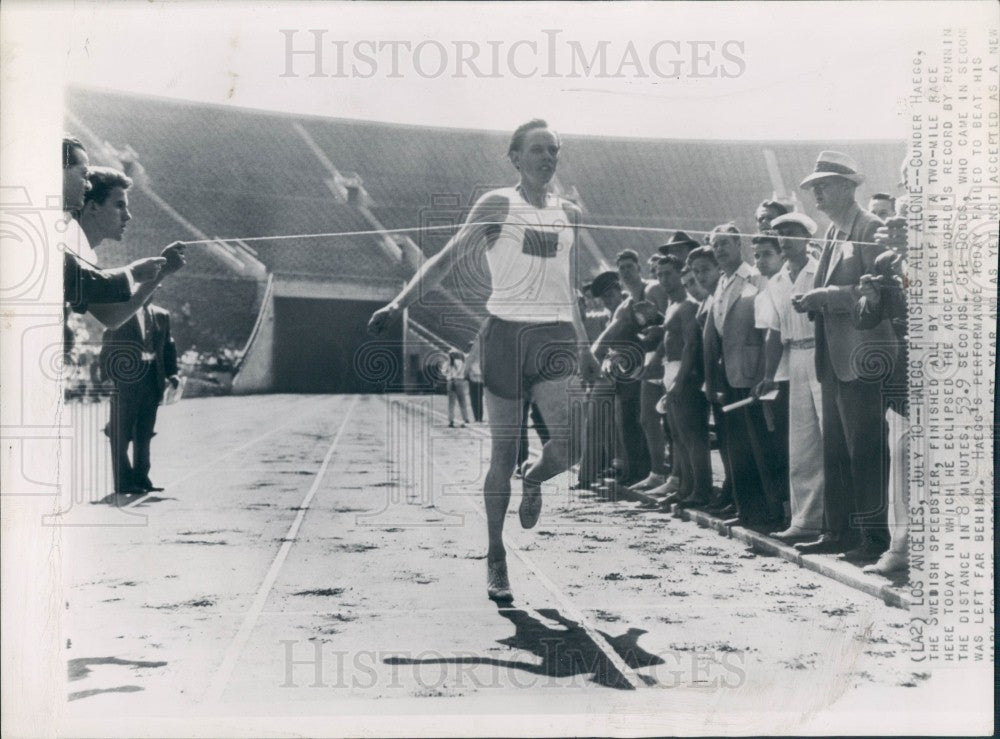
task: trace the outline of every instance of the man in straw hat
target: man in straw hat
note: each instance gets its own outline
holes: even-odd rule
[[[881,221],[856,203],[856,188],[864,179],[852,157],[837,151],[822,151],[812,172],[799,186],[812,192],[818,209],[830,218],[812,290],[792,296],[795,310],[809,314],[815,323],[815,370],[821,384],[825,490],[823,534],[817,541],[795,545],[803,553],[844,553],[844,558],[857,564],[876,560],[888,546],[887,504],[888,449],[886,423],[882,416],[881,385],[896,358],[891,326],[885,320],[870,330],[858,330],[852,322],[856,288],[863,274],[871,273],[880,248],[872,242]]]

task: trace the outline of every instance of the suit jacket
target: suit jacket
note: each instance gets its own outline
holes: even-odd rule
[[[128,301],[131,296],[131,287],[129,277],[125,270],[106,270],[94,269],[85,265],[73,254],[66,252],[64,256],[64,300],[74,312],[85,313],[90,303],[115,303]]]
[[[748,271],[741,268],[725,291],[711,295],[706,299],[705,308],[706,319],[703,334],[703,350],[706,390],[710,399],[724,387],[723,380],[732,388],[753,388],[764,376],[764,332],[755,327],[754,300],[758,292],[757,280],[752,276],[745,276]],[[718,298],[726,301],[723,311],[724,317],[721,338],[716,328],[714,304]]]
[[[113,380],[120,393],[126,395],[135,395],[144,391],[146,379],[143,370],[147,369],[140,358],[144,349],[156,355],[153,363],[157,401],[162,400],[167,377],[178,373],[176,346],[170,334],[170,313],[158,306],[150,304],[139,310],[146,311],[147,339],[144,343],[138,316],[133,314],[120,328],[105,331],[101,354],[101,362],[107,376]]]
[[[908,319],[906,294],[901,281],[895,280],[884,283],[879,289],[880,301],[874,304],[864,297],[860,297],[855,307],[853,317],[855,326],[861,329],[872,329],[887,320],[892,328],[897,341],[897,360],[894,365],[892,373],[886,379],[883,391],[885,400],[902,415],[906,416],[908,412],[907,402],[908,392]]]
[[[882,379],[891,371],[896,359],[897,343],[889,322],[884,320],[870,329],[860,329],[855,325],[854,316],[858,287],[862,274],[873,273],[874,259],[883,249],[873,244],[875,231],[883,224],[875,215],[854,205],[849,231],[845,233],[832,223],[826,233],[826,242],[818,265],[814,286],[826,291],[827,303],[823,309],[811,314],[815,324],[816,349],[815,358],[817,377],[821,380],[832,376],[843,382]]]

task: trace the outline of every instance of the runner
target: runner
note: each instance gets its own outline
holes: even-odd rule
[[[553,194],[550,187],[557,165],[561,142],[544,120],[535,119],[517,128],[511,139],[507,156],[520,175],[517,186],[490,191],[478,200],[464,225],[440,252],[426,262],[394,301],[374,313],[369,323],[369,331],[378,334],[453,269],[460,277],[470,274],[466,260],[484,257],[488,263],[492,292],[486,306],[489,315],[482,331],[482,366],[491,435],[491,460],[484,486],[488,531],[488,596],[497,602],[513,600],[508,578],[502,532],[510,497],[510,480],[515,468],[523,404],[528,398],[537,404],[552,434],[538,459],[524,470],[519,516],[523,528],[533,528],[541,512],[541,483],[565,471],[573,461],[569,458],[569,383],[576,370],[589,383],[599,370],[589,346],[574,287],[572,257],[580,211],[576,205]]]

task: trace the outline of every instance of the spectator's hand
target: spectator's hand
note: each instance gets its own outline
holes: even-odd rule
[[[793,308],[799,313],[816,312],[822,310],[827,304],[828,299],[824,288],[818,288],[803,294],[794,294],[791,299]]]
[[[908,239],[907,234],[907,226],[906,219],[901,217],[896,217],[888,219],[885,225],[877,229],[874,236],[875,242],[885,249],[890,249],[897,253],[905,253]]]
[[[166,265],[162,268],[161,276],[166,276],[174,273],[181,269],[186,263],[185,252],[185,245],[180,242],[174,242],[163,250],[160,256],[166,259]]]
[[[374,313],[368,322],[367,329],[370,335],[379,335],[390,325],[396,320],[402,311],[396,304],[390,303]]]
[[[168,377],[167,379],[171,386],[175,389],[179,386],[179,376],[175,374]]]
[[[879,305],[881,298],[881,292],[879,288],[879,283],[878,278],[872,275],[866,274],[861,276],[859,286],[859,294],[869,302],[874,305]]]
[[[135,282],[146,282],[155,279],[168,261],[162,257],[151,257],[134,261],[128,267]]]
[[[663,316],[658,310],[656,305],[650,301],[644,300],[636,302],[632,305],[632,314],[635,321],[640,327],[653,326],[663,323]]]
[[[753,397],[758,398],[772,391],[775,387],[775,383],[771,380],[765,378],[754,387],[753,392]]]
[[[637,337],[641,344],[645,348],[653,348],[662,341],[665,331],[661,324],[648,327],[638,334]]]
[[[589,347],[581,347],[578,352],[579,358],[578,371],[585,389],[591,389],[601,373],[601,368]]]

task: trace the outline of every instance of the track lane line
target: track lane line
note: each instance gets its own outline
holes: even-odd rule
[[[223,460],[256,444],[286,428],[294,423],[309,418],[320,409],[316,408],[313,412],[308,413],[304,416],[297,416],[292,418],[285,423],[273,428],[254,438],[222,454],[174,479],[168,478],[164,483],[164,487],[175,486],[196,476],[226,471],[218,468],[218,463]],[[129,501],[121,506],[123,508],[132,506],[143,501],[149,494],[145,493],[134,500]],[[310,399],[294,404],[295,409],[309,402],[315,402]]]
[[[572,620],[578,623],[596,647],[601,651],[632,689],[649,687],[596,629],[587,618],[540,568],[528,554],[521,550],[518,543],[505,526],[503,540],[508,549],[539,581],[553,597],[566,615]],[[396,396],[397,402],[404,402],[423,415],[427,410],[407,398],[401,400]],[[436,470],[452,484],[457,482],[453,476],[431,460]],[[469,501],[469,507],[486,523],[486,516],[481,506]],[[430,413],[445,419],[447,415],[430,407]],[[475,433],[489,439],[489,432],[473,429]],[[390,400],[388,396],[382,396],[387,405]],[[519,610],[533,610],[523,608]]]
[[[355,395],[343,418],[338,430],[307,493],[300,504],[296,516],[271,564],[243,621],[240,628],[227,649],[222,662],[213,677],[206,695],[206,700],[210,703],[218,703],[221,699],[237,663],[263,611],[264,606],[297,535],[308,508],[326,472],[361,395]]]

